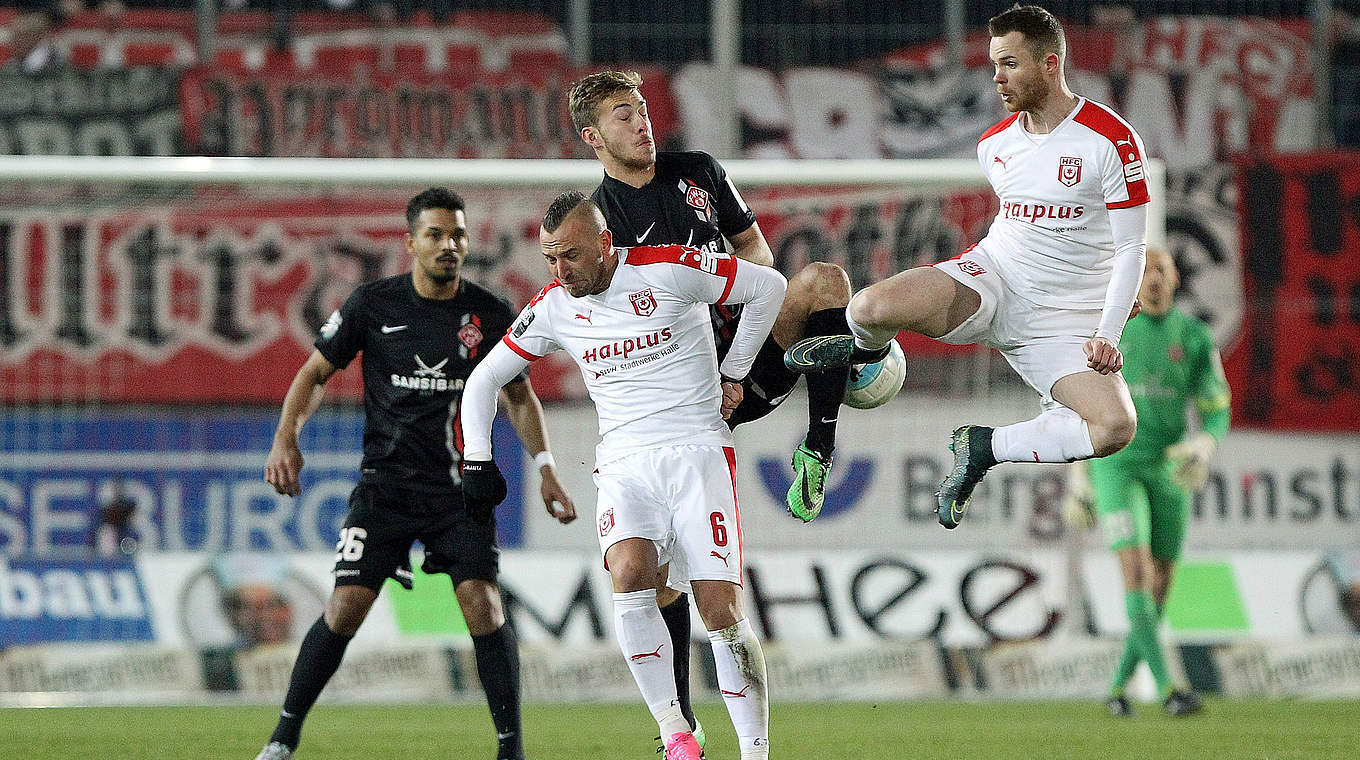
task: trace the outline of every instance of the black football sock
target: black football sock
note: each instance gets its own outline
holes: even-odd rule
[[[834,448],[838,413],[844,396],[849,375],[849,367],[805,374],[808,392],[809,424],[806,442],[808,447],[825,458],[830,456]],[[849,334],[850,330],[845,319],[845,307],[815,311],[808,316],[804,333],[805,337]]]
[[[509,621],[490,634],[472,635],[478,673],[498,736],[498,760],[522,760],[523,756],[521,727],[520,666],[517,638]]]
[[[675,601],[659,610],[668,630],[673,646],[673,667],[678,699],[681,710],[692,730],[696,725],[691,703],[689,683],[690,667],[690,646],[691,624],[689,598],[687,594],[681,593]]]
[[[303,721],[324,687],[340,665],[346,648],[352,637],[339,635],[332,631],[321,616],[304,637],[294,665],[279,721],[270,739],[295,749],[298,744]]]

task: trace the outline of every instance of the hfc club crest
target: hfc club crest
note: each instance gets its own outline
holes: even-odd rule
[[[1081,179],[1082,158],[1078,157],[1060,157],[1058,171],[1058,178],[1060,182],[1069,187],[1075,186]]]
[[[703,221],[710,221],[713,212],[709,192],[683,179],[679,184],[680,191],[684,192],[687,205],[694,209],[697,217]]]
[[[636,293],[632,293],[629,297],[633,308],[638,315],[643,317],[650,316],[656,309],[657,303],[650,288]]]
[[[484,336],[481,330],[475,323],[470,322],[462,326],[458,333],[458,336],[463,345],[469,349],[475,349],[482,341]]]
[[[615,525],[614,512],[612,508],[608,508],[599,516],[599,533],[601,537],[607,536]]]

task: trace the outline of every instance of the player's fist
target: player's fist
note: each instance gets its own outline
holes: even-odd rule
[[[294,497],[300,494],[300,474],[304,461],[296,440],[282,442],[275,440],[267,460],[265,471],[265,479],[279,494]]]
[[[740,380],[722,376],[720,384],[722,395],[720,406],[721,419],[727,420],[744,399],[744,389]]]
[[[462,488],[464,502],[470,515],[475,519],[485,521],[490,519],[496,506],[506,498],[507,492],[506,482],[493,459],[482,461],[464,461],[462,467]]]
[[[1088,367],[1102,374],[1109,374],[1119,371],[1123,365],[1122,355],[1114,344],[1104,337],[1096,337],[1087,341],[1083,347],[1088,358]]]

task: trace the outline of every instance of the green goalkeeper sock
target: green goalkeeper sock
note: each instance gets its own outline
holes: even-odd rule
[[[1123,696],[1128,683],[1142,659],[1140,649],[1131,631],[1126,638],[1122,655],[1110,687],[1110,695],[1116,697]]]
[[[1158,633],[1159,621],[1156,605],[1150,592],[1138,590],[1126,592],[1126,609],[1131,625],[1129,640],[1135,644],[1142,660],[1147,663],[1156,683],[1159,694],[1165,697],[1172,689]]]

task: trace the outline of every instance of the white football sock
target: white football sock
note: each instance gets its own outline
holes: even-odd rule
[[[1075,412],[1065,407],[1058,407],[1042,413],[1034,419],[994,429],[992,436],[993,455],[998,462],[1037,462],[1058,463],[1090,458],[1094,453],[1087,423]]]
[[[719,686],[739,741],[742,760],[764,760],[769,754],[767,683],[763,650],[748,620],[744,619],[731,626],[708,634],[713,649]]]
[[[638,591],[614,594],[615,629],[621,648],[646,704],[658,722],[663,738],[668,738],[675,733],[688,732],[690,728],[680,709],[674,677],[672,644],[668,630],[657,606],[655,588]]]
[[[847,324],[855,338],[856,347],[867,350],[878,350],[888,345],[897,336],[898,330],[893,328],[879,329],[873,329],[860,324],[853,320],[848,305],[845,312]]]

